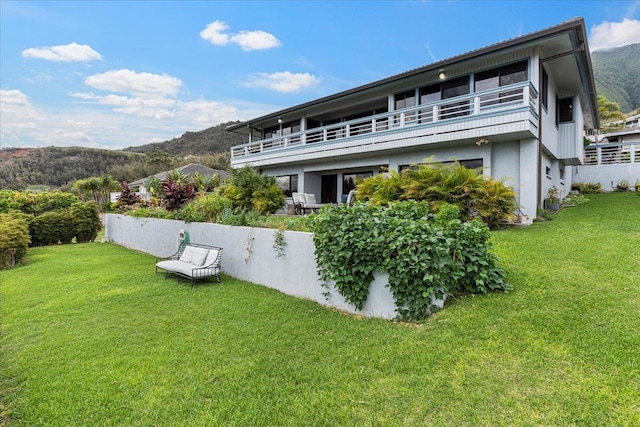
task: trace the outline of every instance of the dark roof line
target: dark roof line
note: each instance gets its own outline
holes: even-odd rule
[[[369,89],[387,84],[391,82],[448,66],[487,54],[491,52],[501,50],[571,30],[579,30],[586,47],[586,39],[584,18],[576,17],[554,26],[493,44],[452,57],[379,80],[347,90],[284,109],[247,121],[227,127],[226,130],[232,131],[246,126],[253,122],[258,122],[273,117],[283,116],[290,112],[309,107]],[[592,87],[595,98],[595,82],[589,82]],[[591,66],[590,56],[586,54],[589,67]],[[592,76],[590,80],[594,81]]]

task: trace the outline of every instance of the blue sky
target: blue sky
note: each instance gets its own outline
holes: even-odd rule
[[[577,16],[585,18],[591,51],[640,42],[640,1],[353,1],[281,2],[99,1],[39,2],[0,0],[0,147],[82,146],[117,149],[170,139],[189,131],[197,131],[231,120],[243,120],[361,85],[494,43],[546,28]]]

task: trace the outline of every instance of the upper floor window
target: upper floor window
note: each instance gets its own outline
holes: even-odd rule
[[[395,106],[395,110],[398,110],[415,106],[415,90],[413,89],[405,92],[394,94]]]
[[[474,78],[475,82],[475,91],[478,92],[504,86],[526,81],[528,77],[528,64],[526,60],[496,68],[475,74]]]
[[[544,68],[542,68],[542,77],[540,93],[541,102],[545,109],[549,108],[548,107],[548,75]]]
[[[557,124],[567,122],[571,122],[574,120],[573,115],[573,98],[564,98],[560,99],[557,99],[557,111],[556,120]]]

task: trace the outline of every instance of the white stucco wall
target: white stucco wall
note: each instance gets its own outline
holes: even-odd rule
[[[374,281],[371,285],[369,295],[362,311],[357,311],[353,305],[346,302],[330,283],[328,288],[323,287],[318,275],[314,255],[313,234],[304,232],[284,231],[284,256],[278,257],[274,245],[274,237],[276,230],[246,227],[235,227],[209,223],[186,223],[182,221],[145,218],[136,218],[115,214],[107,214],[105,220],[105,235],[111,242],[158,257],[167,257],[174,253],[178,246],[177,236],[180,229],[187,231],[191,242],[223,247],[222,272],[233,277],[269,287],[293,296],[309,299],[324,305],[367,316],[391,319],[396,317],[395,301],[387,285],[389,276],[385,273],[376,273]],[[150,262],[149,269],[150,273],[154,271],[154,263]],[[329,298],[323,294],[329,290]]]
[[[578,183],[600,183],[603,191],[612,191],[616,189],[616,185],[620,180],[625,179],[633,186],[640,177],[640,163],[618,163],[614,164],[594,165],[573,166],[573,182]]]

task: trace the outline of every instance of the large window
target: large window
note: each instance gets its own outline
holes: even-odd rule
[[[298,192],[298,175],[285,175],[281,176],[277,176],[276,181],[279,187],[283,189],[286,197],[291,197],[293,192]]]
[[[442,100],[468,94],[470,90],[469,83],[469,76],[465,76],[440,83],[419,88],[419,97],[420,105],[428,104]],[[442,105],[439,109],[439,115],[438,119],[446,119],[470,114],[469,105],[469,101],[462,101],[454,103]],[[428,110],[420,113],[421,118],[420,122],[431,122],[433,119]]]
[[[363,172],[355,173],[343,174],[343,181],[342,194],[347,195],[352,190],[356,188],[356,184],[361,180],[373,176],[373,172]]]
[[[400,110],[406,108],[414,107],[416,104],[416,96],[415,89],[414,89],[400,93],[394,94],[394,110]],[[405,122],[412,122],[415,118],[415,112],[405,113]],[[400,121],[400,116],[396,116],[395,120],[398,124]]]
[[[528,77],[527,67],[528,68],[527,61],[523,61],[516,63],[474,74],[475,86],[475,92],[480,92],[526,81]],[[520,90],[485,95],[480,97],[481,108],[502,103],[511,102],[521,102],[522,99]]]

